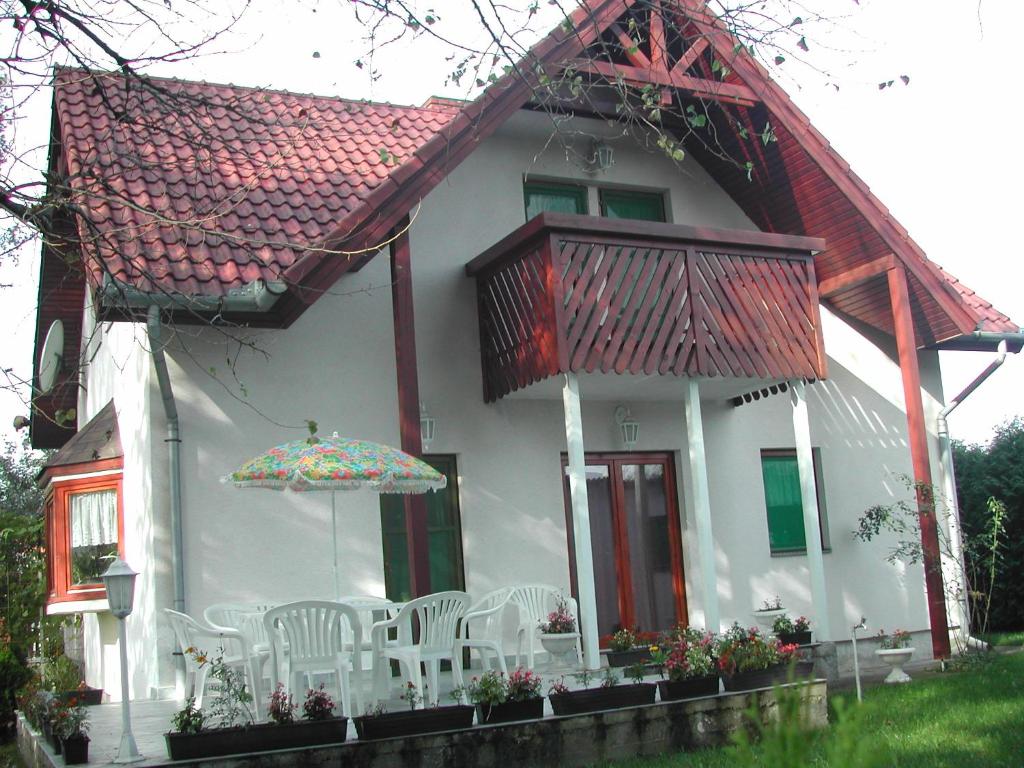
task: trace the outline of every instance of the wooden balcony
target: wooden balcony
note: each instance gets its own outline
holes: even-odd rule
[[[826,374],[813,254],[824,249],[824,240],[749,231],[711,229],[627,220],[547,213],[536,217],[465,265],[467,274],[476,277],[485,398],[488,402],[556,374],[590,372],[763,379],[824,378]]]

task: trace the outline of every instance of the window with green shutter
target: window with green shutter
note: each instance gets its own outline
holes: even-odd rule
[[[525,183],[524,188],[524,197],[527,221],[543,212],[562,213],[586,215],[588,211],[586,187],[566,184],[540,183]]]
[[[601,215],[607,217],[662,222],[666,221],[663,194],[657,193],[601,189],[600,193]]]
[[[461,526],[458,496],[458,476],[455,455],[430,455],[423,457],[424,461],[445,475],[447,479],[446,489],[424,494],[427,506],[431,591],[464,590],[464,576],[461,537]],[[407,601],[411,598],[405,517],[402,496],[397,494],[381,494],[380,499],[386,595],[390,600]]]
[[[797,554],[806,552],[806,541],[803,523],[802,499],[796,453],[793,449],[761,450],[761,464],[768,523],[770,550],[772,554]],[[821,474],[819,449],[815,448],[813,452],[815,481],[818,504],[822,549],[829,550],[823,479]]]

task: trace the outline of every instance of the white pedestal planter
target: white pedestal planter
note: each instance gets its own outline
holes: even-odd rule
[[[757,610],[753,611],[753,615],[757,624],[763,628],[765,634],[772,634],[775,619],[785,614],[786,611],[783,607],[778,609],[764,610]]]
[[[539,637],[542,646],[550,655],[553,667],[574,667],[576,664],[567,662],[567,657],[571,653],[575,663],[576,659],[576,647],[580,637],[579,632],[571,633],[547,634],[541,633]]]
[[[874,652],[882,661],[889,665],[892,669],[888,676],[883,681],[888,684],[893,684],[906,683],[911,681],[911,677],[903,671],[902,666],[910,660],[914,652],[914,648],[902,648],[898,649],[878,649]]]

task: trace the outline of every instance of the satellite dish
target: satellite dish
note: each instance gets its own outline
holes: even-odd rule
[[[51,390],[62,367],[64,340],[64,330],[62,321],[58,319],[53,322],[47,332],[40,355],[38,379],[38,389],[40,394],[45,394]]]

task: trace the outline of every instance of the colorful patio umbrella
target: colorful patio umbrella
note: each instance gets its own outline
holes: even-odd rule
[[[303,492],[332,490],[332,539],[334,551],[334,577],[336,589],[340,596],[336,513],[334,491],[366,488],[383,493],[422,493],[445,488],[447,481],[445,476],[424,462],[403,451],[370,441],[342,438],[335,433],[332,437],[295,440],[275,447],[251,459],[223,479],[239,488],[256,487]]]

